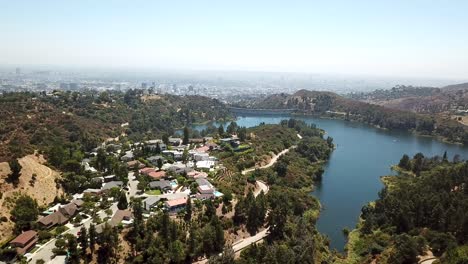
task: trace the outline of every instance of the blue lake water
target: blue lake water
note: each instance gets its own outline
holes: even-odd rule
[[[421,151],[425,156],[443,155],[446,150],[450,158],[457,154],[466,159],[468,155],[468,147],[444,143],[433,138],[417,136],[403,131],[388,131],[375,128],[367,125],[340,120],[324,119],[309,117],[295,117],[309,123],[313,123],[326,131],[329,136],[333,137],[336,148],[326,166],[322,181],[313,193],[320,201],[323,207],[317,226],[319,231],[331,238],[331,247],[342,251],[346,241],[342,234],[343,227],[354,228],[359,217],[362,206],[376,199],[382,186],[380,176],[391,174],[390,166],[399,162],[402,155],[407,154],[411,156]],[[238,118],[237,125],[251,127],[261,123],[276,124],[290,116],[248,116]],[[203,129],[205,126],[196,126],[197,129]]]

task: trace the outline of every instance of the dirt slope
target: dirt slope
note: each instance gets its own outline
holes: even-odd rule
[[[16,188],[11,184],[4,182],[10,172],[8,163],[4,162],[0,163],[0,192],[2,193],[2,197],[0,200],[0,216],[6,216],[9,220],[10,216],[10,212],[14,205],[14,200],[21,194],[27,194],[37,200],[39,206],[47,205],[53,201],[56,195],[62,194],[61,190],[56,188],[55,178],[56,179],[60,177],[59,172],[55,171],[44,165],[45,159],[40,155],[28,155],[18,160],[22,167],[20,181]],[[6,222],[0,222],[0,244],[4,241],[12,236],[12,229],[14,225],[11,221]],[[36,179],[34,184],[30,183],[33,174],[36,174]]]

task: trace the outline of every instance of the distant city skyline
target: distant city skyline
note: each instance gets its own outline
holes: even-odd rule
[[[370,1],[290,1],[286,2],[266,1],[135,1],[29,1],[5,1],[2,5],[3,12],[0,21],[2,40],[0,44],[0,65],[11,65],[13,69],[27,65],[53,65],[89,68],[195,70],[292,72],[428,78],[455,79],[468,79],[468,1]]]

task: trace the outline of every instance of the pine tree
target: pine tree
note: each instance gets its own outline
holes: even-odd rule
[[[189,130],[187,126],[185,126],[183,132],[183,143],[181,144],[186,145],[189,143]]]
[[[123,210],[127,209],[128,207],[128,203],[125,191],[121,191],[119,198],[119,200],[117,205],[118,209]]]
[[[185,214],[184,218],[186,222],[190,222],[192,215],[192,206],[191,199],[190,196],[187,200],[186,206],[185,209]]]
[[[94,252],[95,249],[96,239],[97,234],[96,229],[94,224],[91,224],[89,228],[89,245],[91,252]]]
[[[444,162],[448,162],[447,151],[445,151],[443,155],[442,161]]]
[[[220,137],[223,137],[224,133],[224,128],[222,124],[218,127],[218,133]]]
[[[411,163],[408,155],[404,154],[400,160],[399,164],[397,165],[401,168],[406,170],[410,170],[411,168]]]
[[[163,166],[163,162],[161,158],[157,160],[157,166],[159,170],[161,170]]]
[[[78,239],[78,243],[80,244],[82,252],[82,255],[85,256],[86,254],[87,249],[88,245],[88,240],[87,231],[85,227],[84,226],[80,229],[80,233]]]

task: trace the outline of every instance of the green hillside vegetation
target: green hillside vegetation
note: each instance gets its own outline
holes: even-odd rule
[[[251,246],[242,252],[240,259],[235,262],[238,263],[331,263],[334,257],[333,253],[328,249],[328,240],[317,231],[315,224],[319,216],[320,206],[319,200],[310,195],[310,188],[313,182],[319,180],[323,171],[322,162],[327,160],[333,148],[332,139],[323,139],[323,131],[312,126],[306,125],[303,121],[292,120],[280,122],[284,128],[292,129],[303,136],[296,149],[289,152],[279,159],[275,165],[267,169],[257,170],[251,173],[250,177],[263,180],[270,186],[270,190],[266,197],[268,202],[269,214],[266,220],[270,233],[265,242],[261,244]],[[236,207],[236,212],[242,211],[243,199]]]
[[[323,92],[315,91],[301,90],[292,95],[282,94],[272,95],[262,100],[248,101],[235,106],[265,109],[295,109],[296,114],[316,115],[326,117],[337,118],[365,123],[387,129],[400,129],[415,132],[419,134],[440,137],[448,141],[457,143],[468,144],[468,128],[454,120],[440,116],[435,117],[411,112],[387,108],[380,106],[346,98],[331,92]]]
[[[232,118],[225,106],[220,101],[199,96],[184,96],[160,95],[147,99],[143,94],[143,90],[129,90],[125,92],[112,91],[98,93],[94,91],[72,92],[57,91],[52,94],[26,92],[22,93],[5,93],[0,96],[0,114],[2,118],[0,122],[0,161],[5,161],[32,153],[36,148],[46,152],[56,145],[63,147],[72,144],[76,145],[81,149],[88,151],[95,147],[109,137],[114,137],[125,135],[134,140],[139,140],[166,133],[171,134],[177,129],[191,124],[217,120],[227,120]],[[121,125],[128,122],[128,126]]]
[[[426,158],[420,153],[409,159],[405,155],[399,165],[403,173],[393,177],[379,194],[379,198],[376,202],[363,207],[361,216],[362,220],[357,230],[353,232],[348,246],[350,250],[349,255],[360,263],[365,263],[377,258],[379,263],[414,263],[418,255],[422,255],[429,250],[444,263],[464,263],[468,260],[466,246],[468,242],[468,218],[466,214],[468,207],[468,192],[466,186],[468,178],[468,162],[462,162],[458,161],[450,162],[444,157]]]

